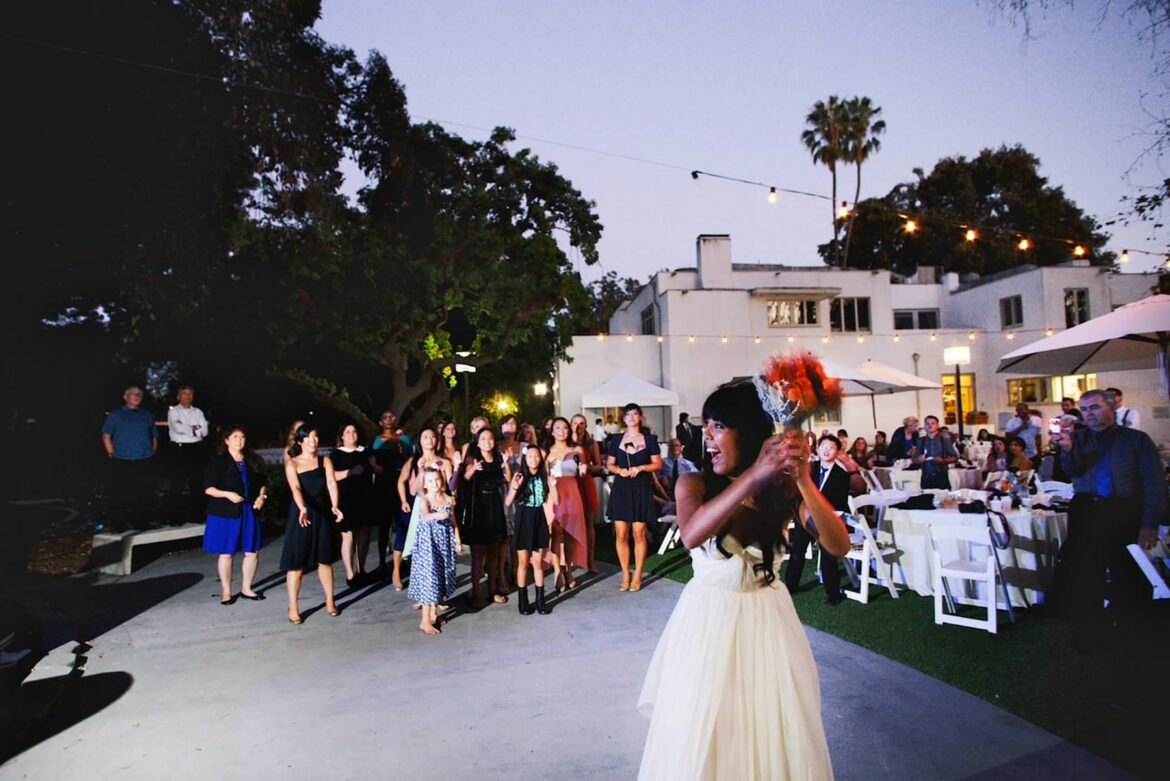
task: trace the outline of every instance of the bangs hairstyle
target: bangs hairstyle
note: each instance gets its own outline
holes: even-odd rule
[[[426,482],[426,478],[432,475],[436,476],[439,487],[439,494],[445,496],[449,496],[448,487],[441,471],[432,467],[426,467],[422,472],[423,478],[422,491],[425,492]]]
[[[533,445],[526,445],[522,447],[521,460],[516,469],[523,475],[523,480],[515,498],[518,505],[522,503],[533,493],[532,484],[538,482],[542,485],[543,495],[547,498],[549,494],[549,487],[544,452],[540,447]],[[529,451],[535,451],[538,455],[538,462],[536,474],[532,474],[528,466],[526,456]]]
[[[774,434],[773,419],[764,411],[754,385],[750,381],[722,385],[708,397],[703,406],[702,415],[704,422],[717,421],[726,427],[735,431],[737,442],[737,462],[747,467],[755,462],[765,441]],[[774,563],[778,547],[785,542],[784,533],[788,519],[795,517],[799,499],[788,492],[779,492],[774,497],[776,517],[768,517],[765,523],[757,524],[756,530],[763,560],[752,569],[769,586],[775,580]],[[727,487],[731,480],[712,471],[710,454],[704,454],[703,473],[705,500],[709,500]],[[724,533],[715,538],[716,547],[725,555],[729,555],[722,545]]]
[[[292,435],[292,443],[288,450],[290,458],[298,457],[303,452],[302,443],[309,435],[317,430],[315,426],[302,422],[295,430]]]

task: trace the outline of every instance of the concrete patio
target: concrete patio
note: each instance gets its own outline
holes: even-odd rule
[[[43,724],[30,732],[0,770],[0,779],[122,778],[158,779],[315,777],[333,779],[519,778],[634,779],[648,723],[636,712],[635,701],[650,655],[683,586],[656,579],[638,594],[620,593],[609,570],[558,601],[551,616],[519,616],[513,601],[474,613],[457,613],[437,638],[421,634],[408,597],[383,583],[339,594],[340,618],[324,613],[315,577],[307,577],[302,599],[303,626],[287,623],[277,538],[262,553],[259,587],[269,599],[220,606],[212,556],[193,551],[160,557],[129,577],[87,576],[38,582],[15,597],[45,625],[51,653],[41,661],[20,694],[31,703],[65,693]],[[833,636],[808,630],[821,675],[824,723],[838,779],[1129,779],[1115,766],[979,699]],[[84,673],[64,687],[74,649],[84,653]]]

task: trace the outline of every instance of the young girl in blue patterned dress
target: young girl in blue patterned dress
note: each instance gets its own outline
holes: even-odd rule
[[[460,535],[452,517],[453,502],[446,489],[445,481],[440,471],[429,468],[424,471],[423,494],[419,499],[421,505],[412,554],[412,565],[408,596],[422,604],[419,630],[431,635],[438,634],[437,605],[452,596],[456,587],[456,555],[461,549]]]

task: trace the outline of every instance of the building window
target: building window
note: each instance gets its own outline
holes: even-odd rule
[[[1088,293],[1088,289],[1064,289],[1064,302],[1066,326],[1071,327],[1078,325],[1090,319]]]
[[[957,416],[955,392],[955,373],[940,376],[940,381],[943,387],[942,394],[944,418],[943,425],[957,425]],[[962,373],[960,377],[962,408],[965,418],[974,423],[974,415],[976,411],[975,386],[975,374]]]
[[[833,299],[830,303],[830,326],[832,332],[867,332],[871,331],[870,322],[870,299],[866,297],[842,298]]]
[[[817,324],[817,301],[813,299],[770,299],[767,303],[767,310],[768,326],[776,328],[798,326],[811,326]]]
[[[641,334],[646,335],[654,335],[656,332],[654,310],[654,305],[652,304],[643,309],[641,313]]]
[[[925,310],[894,310],[894,330],[935,330],[939,328],[939,312],[935,308]]]
[[[1006,329],[1020,327],[1023,325],[1022,305],[1022,297],[1018,295],[999,299],[1000,308],[1001,328]]]
[[[1009,405],[1013,406],[1019,403],[1058,403],[1065,396],[1076,400],[1083,392],[1096,388],[1096,374],[1086,374],[1023,378],[1007,380],[1007,388]]]

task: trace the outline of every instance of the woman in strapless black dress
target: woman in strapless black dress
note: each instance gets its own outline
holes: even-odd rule
[[[331,459],[317,454],[318,432],[308,424],[302,424],[295,433],[285,472],[292,496],[281,558],[281,567],[286,573],[286,584],[289,598],[288,615],[290,623],[301,624],[298,600],[304,570],[315,567],[325,596],[325,607],[330,617],[340,614],[334,602],[332,565],[336,558],[334,525],[345,517],[338,506],[338,488]]]

